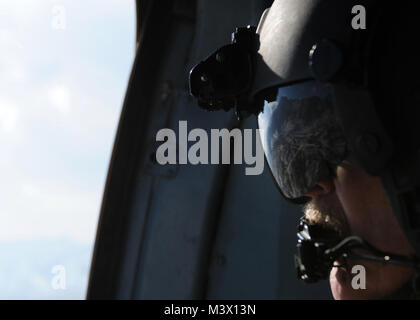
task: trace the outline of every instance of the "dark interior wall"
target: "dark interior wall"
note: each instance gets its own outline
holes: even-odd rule
[[[123,109],[105,191],[89,286],[88,298],[150,299],[254,299],[331,298],[326,284],[306,286],[297,280],[293,264],[296,238],[295,234],[300,208],[292,206],[282,200],[276,189],[266,166],[261,176],[245,176],[244,165],[173,165],[161,166],[154,161],[154,153],[157,147],[156,134],[161,128],[170,128],[178,133],[178,121],[187,120],[189,129],[202,128],[208,131],[213,128],[255,128],[255,117],[239,123],[231,112],[210,113],[200,110],[188,92],[188,76],[190,68],[220,46],[229,43],[231,33],[236,26],[256,24],[262,11],[270,5],[270,1],[175,0],[138,1],[141,6],[141,29],[138,34],[139,47]]]

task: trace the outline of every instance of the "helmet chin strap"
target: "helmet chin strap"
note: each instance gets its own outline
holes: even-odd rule
[[[350,236],[338,241],[337,234],[321,226],[311,225],[303,218],[298,226],[298,243],[297,245],[298,253],[295,257],[296,266],[299,278],[309,283],[328,278],[330,272],[333,267],[343,267],[346,265],[334,265],[336,261],[345,262],[347,258],[376,262],[384,264],[401,266],[415,269],[418,275],[420,272],[420,259],[416,256],[407,256],[389,253],[379,250],[361,238],[356,236]]]

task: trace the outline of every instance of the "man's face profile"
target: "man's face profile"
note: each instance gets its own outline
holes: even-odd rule
[[[353,160],[349,160],[348,165],[338,167],[336,177],[332,180],[319,182],[316,187],[309,191],[306,195],[311,197],[311,201],[304,208],[305,216],[310,222],[323,224],[332,227],[343,237],[354,235],[360,237],[379,249],[391,253],[406,255],[415,253],[403,232],[392,209],[387,195],[379,177],[373,177],[369,175]],[[391,294],[397,290],[407,282],[414,273],[413,269],[363,260],[357,261],[353,259],[348,259],[344,267],[332,269],[329,280],[332,293],[335,299],[379,299]],[[351,268],[356,265],[362,265],[366,271],[366,289],[353,289]],[[342,261],[336,263],[342,266]]]

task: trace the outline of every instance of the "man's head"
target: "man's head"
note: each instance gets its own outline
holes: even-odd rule
[[[249,28],[236,33],[232,44],[219,50],[191,71],[191,93],[199,99],[201,106],[213,110],[236,108],[237,112],[247,111],[257,115],[263,149],[275,181],[283,196],[294,203],[306,203],[305,210],[306,222],[326,226],[334,231],[334,237],[312,237],[306,229],[298,231],[298,247],[306,256],[297,258],[298,272],[301,278],[310,282],[323,278],[331,266],[330,283],[335,298],[381,298],[392,294],[408,281],[415,273],[412,266],[418,262],[412,255],[420,254],[420,142],[417,123],[420,116],[420,99],[418,75],[420,71],[417,54],[413,49],[411,36],[415,27],[413,10],[406,7],[387,7],[384,2],[376,0],[312,0],[275,0],[271,8],[265,11],[256,30]],[[366,273],[366,289],[354,289],[352,285],[352,270],[355,265],[362,265]],[[355,7],[364,9],[364,16],[368,22],[366,28],[355,29]],[[337,259],[333,267],[332,259]]]
[[[256,101],[262,97],[267,101],[258,116],[263,146],[269,166],[283,196],[297,202],[311,201],[305,205],[305,217],[307,222],[326,226],[336,232],[336,239],[351,239],[356,235],[361,242],[359,246],[348,247],[335,255],[321,254],[315,259],[313,254],[325,239],[299,234],[299,245],[313,245],[313,251],[299,249],[298,268],[303,279],[314,281],[323,273],[322,269],[331,257],[339,256],[330,273],[330,285],[336,299],[361,298],[382,298],[390,296],[409,282],[416,272],[408,263],[398,266],[387,263],[410,260],[420,248],[418,196],[420,181],[420,145],[414,120],[418,114],[418,83],[416,75],[419,70],[413,52],[409,32],[413,29],[412,20],[407,19],[408,8],[393,11],[376,1],[340,1],[318,0],[305,7],[306,1],[279,0],[263,15],[257,30],[261,44],[258,51],[254,84],[250,90],[255,93]],[[369,22],[366,30],[354,30],[352,22],[355,5],[363,8]],[[362,266],[365,273],[366,290],[354,285],[354,266]],[[322,270],[310,280],[313,270]]]

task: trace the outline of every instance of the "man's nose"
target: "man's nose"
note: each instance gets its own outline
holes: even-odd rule
[[[323,196],[328,194],[334,191],[335,189],[334,183],[333,180],[324,180],[326,181],[321,181],[317,183],[314,187],[304,194],[304,196],[314,198],[318,196]]]

